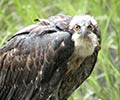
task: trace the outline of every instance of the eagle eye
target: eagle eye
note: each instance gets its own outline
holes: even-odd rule
[[[87,28],[91,31],[95,30],[94,29],[94,26],[90,24],[90,25],[87,26]]]
[[[72,28],[76,31],[80,30],[81,26],[77,25],[76,25]]]

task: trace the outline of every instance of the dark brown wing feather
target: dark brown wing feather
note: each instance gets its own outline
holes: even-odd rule
[[[46,26],[39,24],[31,27],[31,26],[20,31],[16,34],[10,39],[9,40],[7,44],[0,48],[0,100],[38,100],[38,98],[41,100],[46,100],[49,96],[56,88],[59,82],[64,74],[66,70],[67,62],[68,59],[71,55],[73,51],[73,43],[71,40],[71,35],[67,32],[57,32],[58,30],[54,27],[50,25]],[[64,45],[61,44],[64,43]]]
[[[48,19],[35,19],[35,21],[37,21],[42,25],[48,25],[52,24],[53,25],[54,24],[57,29],[61,31],[65,31],[68,32],[69,31],[68,27],[69,29],[69,24],[71,20],[73,17],[71,16],[66,15],[62,14],[57,14],[57,15],[49,17]]]
[[[58,14],[58,15],[53,16],[48,19],[48,20],[56,25],[56,29],[57,28],[60,30],[69,32],[67,31],[69,31],[68,27],[69,29],[69,24],[71,20],[73,17],[71,16],[66,15],[62,14]]]

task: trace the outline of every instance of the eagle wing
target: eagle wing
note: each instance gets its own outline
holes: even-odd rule
[[[59,82],[64,74],[66,70],[67,62],[68,59],[71,55],[73,51],[74,45],[73,46],[73,41],[71,41],[71,36],[72,35],[67,32],[61,32],[57,30],[54,26],[37,24],[38,25],[33,25],[26,28],[18,32],[11,38],[9,40],[5,45],[0,48],[0,100],[35,100],[39,98],[41,100],[46,100],[49,96],[56,88]]]

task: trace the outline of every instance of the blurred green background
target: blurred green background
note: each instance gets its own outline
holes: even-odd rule
[[[33,19],[40,18],[47,18],[50,16],[60,13],[62,13],[70,15],[74,15],[83,13],[87,13],[93,15],[98,22],[98,24],[101,30],[102,40],[102,49],[99,54],[98,61],[91,76],[82,84],[80,88],[77,89],[69,99],[70,100],[120,100],[120,0],[0,0],[0,46],[1,46],[5,43],[7,39],[17,31],[26,26],[35,23]]]

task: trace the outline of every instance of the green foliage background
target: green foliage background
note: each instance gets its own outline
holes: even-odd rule
[[[120,0],[0,0],[0,46],[2,46],[11,35],[15,33],[15,32],[28,25],[35,23],[33,20],[37,18],[48,18],[48,17],[59,13],[63,13],[71,15],[74,15],[83,13],[87,13],[93,15],[98,22],[98,24],[101,30],[102,40],[102,49],[99,54],[98,61],[91,76],[84,82],[78,90],[74,92],[72,96],[68,99],[71,100],[120,100]]]

